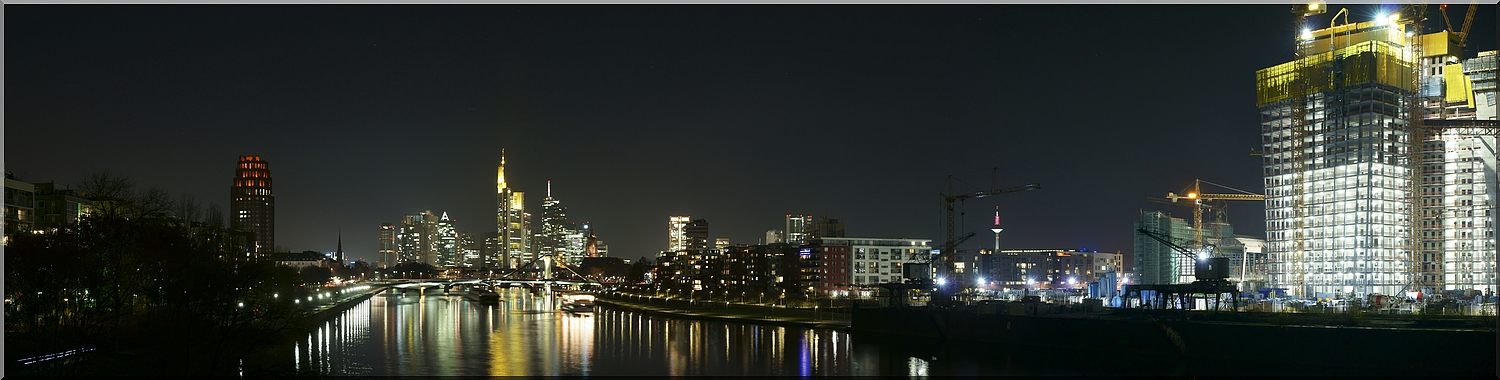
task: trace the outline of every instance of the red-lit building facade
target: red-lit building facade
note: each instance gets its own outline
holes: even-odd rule
[[[267,162],[259,156],[240,156],[231,191],[230,214],[230,224],[232,229],[255,234],[255,244],[247,247],[247,254],[258,255],[271,252],[275,246],[274,241],[275,202],[272,190],[272,181]]]

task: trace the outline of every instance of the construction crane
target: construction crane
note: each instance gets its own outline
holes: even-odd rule
[[[944,248],[941,252],[942,261],[938,271],[938,279],[950,278],[953,273],[955,259],[954,250],[957,242],[954,238],[954,203],[963,201],[972,198],[980,198],[995,195],[1040,189],[1040,185],[1036,183],[1015,187],[1000,189],[994,189],[992,180],[992,190],[964,194],[942,195],[946,214],[946,236]],[[954,293],[953,288],[958,281],[946,281],[943,285],[939,285],[933,295],[931,305],[948,305]],[[952,192],[952,175],[949,179],[950,194]]]
[[[1182,191],[1186,194],[1181,195],[1169,192],[1166,198],[1174,202],[1185,200],[1190,202],[1194,210],[1194,222],[1193,226],[1194,234],[1193,240],[1194,248],[1200,249],[1206,245],[1203,235],[1204,226],[1202,218],[1203,208],[1219,208],[1221,216],[1223,207],[1216,207],[1204,204],[1205,201],[1264,201],[1264,195],[1256,194],[1199,179],[1194,181],[1191,186]],[[1238,194],[1209,194],[1200,192],[1202,183],[1242,192]]]
[[[1208,245],[1206,249],[1200,249],[1201,255],[1190,249],[1174,243],[1165,237],[1146,229],[1137,229],[1138,233],[1164,244],[1186,257],[1191,259],[1194,264],[1194,277],[1200,281],[1225,283],[1227,276],[1228,259],[1219,257],[1214,245]]]
[[[1305,275],[1303,267],[1304,243],[1304,224],[1306,219],[1305,190],[1307,139],[1311,133],[1306,117],[1308,100],[1312,87],[1310,71],[1312,67],[1306,58],[1312,54],[1312,35],[1307,29],[1307,17],[1326,13],[1326,4],[1319,1],[1312,1],[1305,4],[1293,5],[1291,10],[1294,15],[1294,70],[1297,74],[1288,87],[1288,98],[1292,102],[1288,105],[1291,137],[1292,186],[1293,192],[1291,196],[1292,248],[1285,260],[1291,263],[1291,278],[1296,294],[1301,294]]]
[[[1447,4],[1442,4],[1440,8],[1447,30],[1454,32],[1458,35],[1458,39],[1456,45],[1463,47],[1469,34],[1473,19],[1477,10],[1477,2],[1471,1],[1467,9],[1466,15],[1460,29],[1455,29],[1452,24],[1446,12],[1447,8]]]

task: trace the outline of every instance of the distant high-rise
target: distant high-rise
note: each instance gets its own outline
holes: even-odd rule
[[[395,265],[398,261],[396,253],[396,243],[397,229],[391,222],[381,223],[378,241],[378,256],[377,267],[384,268]]]
[[[231,229],[255,233],[256,242],[252,254],[268,253],[274,249],[274,211],[275,205],[271,178],[267,161],[262,160],[260,156],[240,156],[233,184],[231,188]]]
[[[785,230],[784,241],[789,244],[798,245],[804,244],[808,241],[807,230],[813,222],[812,216],[787,214],[786,217],[786,226]]]
[[[481,267],[483,263],[479,255],[482,250],[483,239],[477,239],[472,232],[458,232],[457,236],[459,259],[459,266],[468,267]]]
[[[715,238],[714,249],[722,251],[727,248],[730,244],[729,238],[725,237],[719,237]]]
[[[698,250],[705,250],[710,249],[708,225],[705,219],[697,219],[688,224],[684,229],[687,240],[687,249]]]
[[[1133,272],[1139,284],[1172,284],[1191,283],[1194,279],[1192,259],[1181,254],[1170,247],[1137,232],[1134,236],[1134,265]],[[1167,214],[1159,211],[1142,211],[1139,218],[1134,224],[1135,229],[1145,229],[1173,241],[1187,241],[1193,236],[1191,223],[1181,218],[1174,218]]]
[[[436,265],[448,267],[454,266],[458,266],[460,261],[458,236],[454,225],[454,221],[444,212],[436,224],[437,232],[437,243],[435,247],[438,259]]]
[[[690,216],[671,216],[669,219],[669,246],[668,251],[681,251],[687,249],[688,241],[685,229],[690,220]]]
[[[845,237],[844,224],[841,220],[824,217],[819,217],[815,223],[808,225],[807,232],[807,240],[827,237]]]
[[[529,215],[524,210],[524,192],[514,191],[508,187],[505,177],[505,162],[504,151],[502,148],[501,157],[501,162],[497,172],[497,227],[498,237],[504,246],[500,251],[497,256],[486,258],[487,261],[500,263],[492,266],[502,268],[508,268],[516,266],[523,260],[529,260],[532,253]]]
[[[570,229],[566,214],[566,207],[561,205],[559,200],[552,197],[550,191],[550,181],[547,183],[547,195],[543,202],[542,220],[539,239],[536,243],[538,248],[538,255],[550,255],[557,258],[566,258],[569,247]]]
[[[766,231],[764,244],[784,243],[784,232],[781,230],[772,229]]]
[[[403,218],[403,225],[400,232],[398,244],[402,261],[412,261],[430,265],[439,265],[437,258],[438,237],[437,218],[431,211],[425,211],[416,215],[408,215]]]

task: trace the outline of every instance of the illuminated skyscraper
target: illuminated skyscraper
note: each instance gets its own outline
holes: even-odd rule
[[[687,243],[687,249],[696,250],[706,250],[711,249],[709,238],[709,230],[708,225],[705,219],[699,219],[693,221],[684,227]]]
[[[559,200],[552,197],[550,191],[550,179],[547,183],[547,192],[543,202],[542,220],[539,239],[536,243],[538,255],[551,255],[557,258],[561,258],[573,263],[567,253],[571,247],[570,240],[571,233],[567,219],[565,206],[561,205]]]
[[[438,230],[438,219],[430,210],[414,215],[406,215],[403,219],[403,224],[398,235],[398,246],[401,261],[411,261],[431,265],[440,265],[438,258],[439,237]]]
[[[274,248],[274,212],[275,204],[272,189],[272,182],[267,163],[258,156],[240,156],[233,184],[231,188],[231,229],[255,233],[256,242],[253,254],[270,253]]]
[[[797,245],[806,244],[808,237],[808,229],[813,223],[812,216],[787,214],[786,217],[786,227],[784,231],[784,241],[788,244]]]
[[[669,248],[666,250],[674,252],[687,249],[688,241],[685,228],[690,220],[690,216],[669,216]]]
[[[457,266],[460,262],[458,236],[453,222],[445,212],[444,212],[436,224],[437,232],[437,243],[435,247],[438,259],[436,265],[447,267]]]
[[[500,240],[504,246],[497,257],[485,258],[490,262],[500,264],[491,266],[502,268],[511,268],[532,258],[529,215],[524,210],[524,192],[512,191],[507,185],[504,172],[505,168],[504,150],[502,148],[501,162],[497,172],[497,230]]]
[[[1430,129],[1446,121],[1475,118],[1473,91],[1467,91],[1455,32],[1421,34],[1410,31],[1399,15],[1382,15],[1369,22],[1346,23],[1323,29],[1302,31],[1296,41],[1296,60],[1257,71],[1257,102],[1261,113],[1269,281],[1271,287],[1286,288],[1290,294],[1311,297],[1361,296],[1441,289],[1493,289],[1495,281],[1492,205],[1494,190],[1477,173],[1494,173],[1494,138],[1458,128]],[[1422,119],[1427,128],[1412,128],[1414,119]]]
[[[379,234],[378,243],[378,259],[376,266],[380,268],[385,268],[395,265],[398,261],[396,253],[396,244],[397,228],[391,223],[381,223]]]

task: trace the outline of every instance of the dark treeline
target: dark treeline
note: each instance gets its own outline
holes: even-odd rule
[[[301,332],[308,312],[292,302],[307,295],[298,271],[269,262],[249,259],[244,250],[245,234],[228,230],[216,205],[206,209],[187,196],[173,201],[164,190],[135,191],[129,180],[98,173],[76,187],[93,202],[90,212],[75,224],[52,231],[11,234],[5,247],[6,372],[13,374],[72,375],[238,375],[240,361]],[[37,356],[84,349],[89,351],[65,358],[25,364]]]

